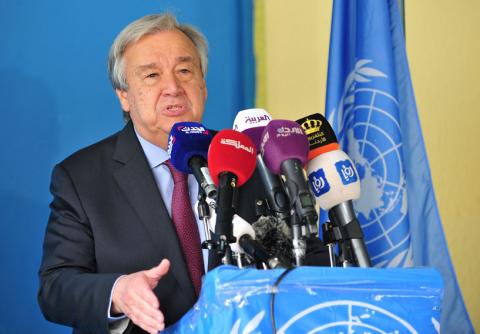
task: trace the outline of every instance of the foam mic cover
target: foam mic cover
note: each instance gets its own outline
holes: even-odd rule
[[[260,146],[261,136],[263,132],[264,128],[272,119],[270,115],[266,110],[258,108],[251,108],[253,109],[248,109],[238,112],[235,118],[233,128],[235,130],[243,133],[250,137],[254,143],[258,151],[260,151]]]
[[[212,139],[208,152],[208,164],[213,181],[218,186],[220,173],[228,172],[233,173],[237,178],[237,186],[243,185],[251,176],[255,170],[256,162],[256,152],[255,145],[249,137],[237,131],[226,129],[218,132]]]
[[[292,248],[292,238],[290,229],[286,223],[280,221],[274,217],[268,216],[260,216],[257,221],[252,224],[256,238],[265,248],[270,258],[271,257],[281,257],[287,260],[288,263],[294,263],[294,260]]]
[[[281,166],[284,161],[290,159],[298,159],[304,167],[306,163],[309,150],[309,144],[308,139],[300,125],[293,121],[285,120],[271,120],[266,126],[262,134],[261,145],[261,152],[264,162],[271,171],[276,174],[281,174]]]
[[[340,150],[333,150],[319,155],[309,162],[307,168],[308,179],[317,203],[322,209],[327,210],[339,204],[347,201],[356,199],[360,197],[360,183],[358,175],[353,163],[346,153]]]
[[[318,113],[315,113],[297,120],[296,122],[300,124],[308,138],[310,149],[308,156],[308,161],[323,153],[339,149],[339,145],[335,133],[333,129],[324,116]]]
[[[191,175],[193,172],[189,164],[190,159],[194,156],[199,156],[206,160],[207,160],[209,146],[212,139],[212,135],[201,123],[193,122],[179,122],[174,124],[170,132],[167,152],[169,155],[172,165],[178,170]]]

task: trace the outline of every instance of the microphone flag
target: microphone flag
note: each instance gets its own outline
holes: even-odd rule
[[[443,333],[474,333],[473,328],[465,307],[448,251],[434,194],[432,182],[409,72],[402,25],[396,0],[381,1],[373,0],[343,1],[334,0],[333,7],[330,43],[326,102],[326,116],[336,133],[343,149],[355,163],[361,182],[361,197],[353,203],[364,233],[366,243],[373,265],[377,267],[398,267],[427,266],[436,268],[441,274],[445,284],[445,293],[440,324]]]

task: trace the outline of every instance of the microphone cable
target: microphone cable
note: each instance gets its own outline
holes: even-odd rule
[[[282,272],[282,273],[276,280],[272,288],[272,291],[270,295],[270,313],[271,321],[272,333],[277,333],[277,330],[275,320],[275,296],[279,291],[279,286],[280,284],[287,275],[295,269],[298,267],[290,267]]]

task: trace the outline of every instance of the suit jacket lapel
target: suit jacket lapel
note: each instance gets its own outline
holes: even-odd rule
[[[172,264],[170,270],[176,278],[184,292],[191,294],[195,299],[195,293],[194,288],[189,276],[188,269],[183,257],[181,247],[177,235],[157,186],[152,172],[149,166],[140,144],[134,132],[133,126],[130,122],[119,135],[113,159],[120,162],[123,165],[114,172],[114,176],[120,188],[136,212],[151,238],[154,249],[156,245],[165,244],[168,253],[168,257]]]

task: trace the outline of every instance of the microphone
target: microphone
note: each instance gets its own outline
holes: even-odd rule
[[[231,244],[231,249],[238,254],[242,254],[245,253],[258,263],[259,262],[265,263],[270,269],[284,268],[288,268],[290,267],[284,258],[278,256],[265,248],[263,244],[256,239],[256,234],[253,226],[236,214],[233,217],[233,233],[238,242]]]
[[[255,169],[256,161],[255,163],[256,150],[254,145],[249,137],[239,132],[227,129],[217,133],[212,140],[208,152],[208,163],[213,181],[218,187],[217,200],[215,233],[215,237],[218,244],[218,253],[222,255],[229,251],[228,244],[235,242],[233,234],[232,220],[236,210],[238,198],[238,187],[242,186],[251,176]],[[231,254],[227,253],[225,259],[227,263],[231,263]]]
[[[307,165],[307,172],[309,181],[318,206],[328,211],[329,217],[341,230],[340,234],[345,234],[350,241],[357,264],[361,267],[371,267],[371,262],[363,240],[363,234],[359,223],[354,212],[352,200],[360,198],[360,181],[354,164],[345,152],[340,149],[334,132],[327,120],[321,114],[317,113],[297,120],[304,130],[308,137],[310,146],[309,161]]]
[[[232,219],[234,242],[230,243],[230,248],[237,256],[237,263],[240,268],[243,267],[241,259],[243,254],[247,254],[252,259],[257,262],[261,262],[266,264],[268,268],[274,269],[279,268],[290,268],[293,261],[291,254],[291,238],[289,238],[289,231],[288,226],[284,223],[278,223],[276,219],[272,217],[262,217],[252,225],[235,213]],[[216,216],[215,213],[212,214],[213,230],[216,226]],[[282,247],[277,250],[276,247]]]
[[[293,256],[292,239],[291,230],[287,223],[271,216],[261,216],[252,224],[256,238],[264,247],[270,259],[277,259],[278,263],[283,263],[283,267],[288,268],[292,267],[295,262],[295,258]]]
[[[305,255],[306,245],[303,235],[308,234],[316,235],[318,232],[317,222],[319,218],[314,206],[314,200],[307,185],[303,168],[307,160],[309,149],[309,142],[301,127],[296,122],[285,120],[273,120],[265,127],[261,141],[261,151],[263,159],[267,167],[275,174],[282,174],[285,178],[285,184],[292,209],[296,213],[291,215],[292,223],[294,250],[297,265],[301,265],[302,260]],[[306,227],[309,230],[301,230]]]
[[[194,175],[198,183],[205,193],[207,197],[214,198],[217,191],[209,172],[206,159],[207,159],[208,150],[212,137],[211,133],[200,123],[194,122],[178,122],[173,125],[169,136],[167,153],[173,166],[178,170],[185,173]]]
[[[250,137],[259,151],[259,146],[264,127],[269,123],[272,119],[271,115],[265,110],[260,108],[254,108],[250,109],[246,109],[238,112],[234,120],[233,128],[234,130],[245,134]]]
[[[272,118],[265,109],[254,108],[256,109],[248,109],[238,112],[234,121],[234,129],[243,133],[250,137],[256,146],[258,154],[257,155],[257,167],[256,167],[266,191],[268,207],[272,210],[277,218],[290,224],[290,204],[282,183],[279,177],[271,172],[266,166],[260,153],[260,148],[261,136],[266,125],[270,122]]]
[[[242,218],[235,213],[232,220],[233,228],[233,234],[236,239],[236,241],[230,244],[232,251],[241,254],[245,252],[240,244],[239,240],[242,236],[246,236],[248,235],[250,239],[255,239],[255,232],[251,224],[250,224]]]
[[[309,141],[310,150],[308,157],[307,172],[311,187],[316,199],[316,204],[324,210],[328,210],[342,201],[357,199],[360,195],[360,183],[353,163],[345,152],[341,150],[334,132],[327,120],[321,114],[317,113],[300,119],[296,121],[304,130]]]

